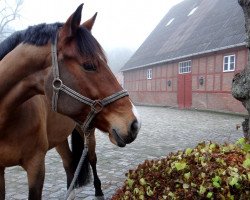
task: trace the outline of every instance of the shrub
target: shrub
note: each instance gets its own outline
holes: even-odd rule
[[[155,160],[147,160],[142,164],[141,164],[134,170],[130,170],[126,175],[126,179],[123,186],[113,195],[112,200],[144,200],[181,199],[179,200],[188,199],[192,200],[199,199],[224,199],[233,200],[239,199],[250,200],[250,145],[246,143],[244,139],[240,139],[236,144],[227,144],[221,145],[214,143],[200,143],[194,149],[189,148],[184,151],[180,151],[176,153],[170,153],[166,158]]]

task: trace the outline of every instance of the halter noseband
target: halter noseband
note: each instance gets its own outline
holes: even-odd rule
[[[52,56],[52,60],[53,78],[54,78],[52,83],[53,89],[52,103],[52,107],[53,111],[57,112],[57,107],[59,95],[59,91],[61,91],[67,94],[82,103],[89,105],[91,108],[91,110],[88,115],[85,121],[82,123],[76,122],[81,125],[82,130],[85,132],[88,130],[90,122],[92,121],[96,114],[100,112],[103,108],[105,106],[119,99],[129,95],[127,91],[126,90],[122,90],[105,98],[101,100],[93,100],[80,94],[72,89],[63,84],[63,82],[60,78],[59,75],[59,71],[57,55],[57,36],[56,36],[54,41],[53,41],[51,46]]]

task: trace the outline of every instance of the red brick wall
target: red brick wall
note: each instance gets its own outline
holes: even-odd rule
[[[191,70],[192,78],[192,103],[191,108],[215,110],[220,111],[225,111],[245,113],[245,110],[241,103],[233,98],[231,94],[231,85],[233,76],[245,67],[247,60],[247,48],[238,48],[240,49],[229,50],[215,53],[201,57],[189,58],[172,63],[168,63],[158,66],[147,67],[124,72],[124,88],[128,90],[133,101],[138,104],[142,104],[157,105],[178,107],[177,99],[178,67],[178,63],[187,60],[192,60],[192,72]],[[223,72],[223,56],[235,54],[236,58],[236,70],[233,72]],[[153,69],[152,76],[153,76],[151,80],[147,80],[146,73],[149,68]],[[199,81],[200,77],[204,77],[204,84],[200,86]],[[170,79],[171,83],[171,87],[167,84]]]

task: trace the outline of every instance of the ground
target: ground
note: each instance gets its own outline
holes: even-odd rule
[[[109,199],[115,191],[117,187],[121,186],[125,178],[125,173],[130,169],[134,168],[146,159],[152,159],[162,157],[171,152],[190,147],[194,147],[199,141],[215,141],[220,143],[225,142],[234,142],[239,138],[243,136],[241,128],[237,130],[235,126],[243,121],[244,117],[242,116],[185,110],[181,110],[161,107],[150,107],[138,106],[138,110],[141,115],[142,123],[142,128],[137,138],[132,144],[128,145],[124,148],[120,148],[111,144],[107,136],[100,132],[96,132],[97,140],[98,173],[102,182],[102,186],[106,199]],[[66,192],[66,177],[63,169],[61,160],[55,150],[50,150],[46,157],[46,175],[43,193],[43,200],[58,200],[64,199]],[[6,200],[23,200],[27,199],[28,190],[26,173],[19,167],[14,167],[6,169]],[[85,187],[76,191],[78,200],[82,199],[89,200],[93,199],[94,195],[94,190],[92,182]]]

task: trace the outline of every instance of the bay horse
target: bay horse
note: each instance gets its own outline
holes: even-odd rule
[[[27,172],[29,192],[28,200],[41,200],[45,173],[45,156],[47,151],[55,147],[62,158],[67,177],[67,185],[71,182],[74,171],[74,148],[70,150],[67,139],[73,130],[73,135],[81,134],[82,146],[85,131],[89,134],[85,139],[89,149],[88,157],[91,165],[96,164],[94,130],[96,128],[108,134],[110,141],[119,147],[123,147],[134,141],[140,128],[140,122],[135,109],[126,91],[124,91],[109,68],[103,51],[100,45],[90,32],[95,22],[96,15],[81,24],[82,3],[65,23],[43,24],[29,27],[25,30],[16,32],[0,44],[0,142],[0,200],[5,199],[5,188],[4,171],[6,167],[20,165]]]

